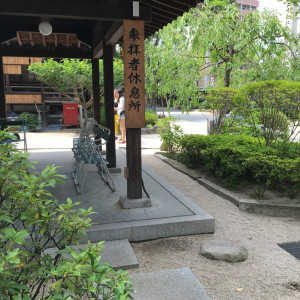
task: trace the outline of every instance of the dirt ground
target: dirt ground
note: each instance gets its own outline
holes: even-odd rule
[[[216,225],[215,234],[209,234],[175,237],[131,244],[136,255],[140,265],[139,269],[130,271],[130,273],[143,273],[161,270],[189,267],[210,295],[215,300],[254,299],[273,300],[300,299],[300,261],[277,245],[277,243],[300,241],[300,219],[285,217],[274,217],[252,214],[240,210],[231,203],[210,192],[191,178],[176,170],[153,155],[154,150],[143,150],[143,163],[182,192],[193,201],[215,218]],[[241,245],[247,248],[249,252],[249,258],[244,262],[232,264],[220,261],[210,260],[199,255],[200,244],[205,240],[227,240]]]

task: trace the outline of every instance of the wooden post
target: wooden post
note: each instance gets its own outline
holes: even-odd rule
[[[41,92],[42,108],[42,116],[43,126],[46,126],[47,124],[46,115],[46,111],[45,96],[45,90],[43,82],[41,82]]]
[[[127,128],[126,131],[127,146],[126,147],[127,165],[129,173],[129,177],[127,180],[127,197],[130,199],[137,199],[142,198],[142,170],[141,163],[142,165],[141,158],[141,128]]]
[[[114,88],[113,65],[113,46],[104,46],[103,53],[104,78],[104,85],[105,105],[106,127],[111,130],[110,135],[109,141],[106,145],[106,157],[109,163],[108,168],[116,168],[116,160],[115,137],[114,114],[114,94],[113,96]]]
[[[94,118],[99,124],[101,123],[100,104],[100,86],[99,67],[99,60],[97,59],[92,59],[92,74],[93,94],[93,102]]]
[[[5,88],[4,73],[3,62],[3,58],[4,57],[0,56],[0,118],[6,118],[7,116],[6,100],[5,97]]]

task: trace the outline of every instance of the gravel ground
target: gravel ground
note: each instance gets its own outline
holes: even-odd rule
[[[130,274],[189,267],[210,295],[214,300],[235,299],[300,299],[300,261],[279,247],[277,243],[300,241],[300,219],[272,217],[252,214],[241,211],[231,203],[210,192],[190,178],[164,163],[153,155],[154,150],[143,150],[143,163],[178,189],[215,218],[216,224],[215,234],[211,234],[175,237],[137,243],[131,243],[140,265],[139,269],[130,271]],[[233,264],[220,261],[215,261],[204,258],[199,253],[200,244],[205,240],[220,239],[237,243],[247,248],[249,252],[249,257],[247,261]]]

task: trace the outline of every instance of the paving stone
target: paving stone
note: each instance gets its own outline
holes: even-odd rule
[[[130,244],[126,238],[122,240],[107,241],[103,244],[104,246],[103,251],[100,253],[101,257],[101,263],[109,262],[110,264],[115,270],[120,269],[127,269],[138,268],[139,264]],[[81,249],[85,248],[85,244],[80,244],[78,245],[72,245],[72,248],[76,249]],[[56,252],[56,248],[52,248],[45,251],[52,256]]]
[[[131,275],[130,277],[133,282],[133,286],[137,293],[133,295],[135,300],[211,300],[211,298],[189,268],[182,268],[180,269],[160,271],[148,273]]]
[[[219,260],[230,262],[241,262],[247,260],[248,256],[248,250],[244,247],[229,241],[217,240],[210,240],[212,241],[207,241],[202,243],[200,247],[200,254],[210,259]]]
[[[131,246],[128,240],[126,239],[122,239],[124,240],[106,241],[104,244],[104,249],[102,253],[102,257],[101,261],[104,262],[109,262],[111,266],[115,269],[122,269],[126,270],[127,269],[138,268],[139,264]]]

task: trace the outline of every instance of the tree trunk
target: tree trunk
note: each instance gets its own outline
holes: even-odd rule
[[[225,72],[224,83],[224,87],[229,87],[230,85],[230,79],[232,68],[227,68],[227,66],[225,66]]]
[[[155,94],[153,91],[151,94],[151,108],[156,106],[155,103]]]
[[[161,97],[161,103],[162,109],[163,117],[165,117],[164,110],[164,99],[162,95]]]

